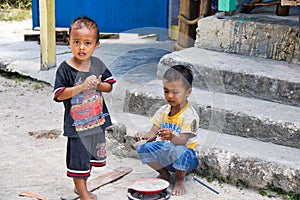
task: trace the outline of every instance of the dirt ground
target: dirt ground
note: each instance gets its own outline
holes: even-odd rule
[[[47,84],[19,77],[8,77],[1,73],[0,78],[0,117],[1,121],[0,130],[0,178],[0,200],[29,199],[31,198],[17,196],[20,192],[27,191],[40,194],[51,200],[55,200],[63,198],[68,199],[74,198],[72,179],[66,177],[65,156],[66,138],[61,135],[63,115],[63,105],[52,100],[52,87]],[[100,199],[106,200],[127,199],[127,190],[129,185],[134,181],[142,178],[158,176],[156,173],[136,159],[114,155],[110,151],[111,147],[109,147],[108,158],[106,167],[93,170],[91,179],[106,172],[111,171],[118,166],[132,167],[133,171],[124,177],[114,182],[104,186],[94,192]],[[240,199],[247,200],[282,199],[278,197],[269,198],[261,196],[258,192],[251,190],[217,182],[208,182],[203,178],[200,179],[221,193],[217,195],[193,180],[193,176],[189,175],[186,179],[186,185],[188,193],[182,197],[171,196],[171,199],[175,199],[231,200]],[[115,84],[115,92],[119,92],[112,100],[115,106],[121,107],[124,94],[124,84]],[[16,34],[20,31],[28,28],[28,26],[23,26],[23,22],[14,22],[12,26],[10,23],[11,31],[7,34]],[[113,109],[120,112],[114,112],[113,115],[122,115],[121,109]],[[0,25],[5,25],[6,22],[1,22]]]

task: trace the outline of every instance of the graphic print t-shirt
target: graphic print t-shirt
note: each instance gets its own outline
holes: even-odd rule
[[[101,132],[103,132],[105,128],[111,125],[111,120],[104,100],[101,92],[97,90],[93,89],[88,89],[76,95],[69,99],[63,101],[65,109],[64,118],[64,135],[70,137],[75,137],[89,135]],[[91,67],[89,72],[81,72],[68,65],[65,61],[59,67],[56,73],[56,77],[54,89],[54,100],[57,101],[57,96],[64,91],[65,88],[74,86],[82,84],[86,78],[92,75],[99,77],[99,75],[102,75],[102,82],[107,82],[111,84],[115,83],[115,81],[112,76],[112,75],[101,60],[95,57],[91,57]]]
[[[105,120],[105,116],[108,116],[108,113],[103,113],[103,99],[102,95],[103,94],[98,91],[93,89],[89,89],[84,91],[76,96],[72,97],[71,102],[71,107],[70,112],[72,117],[74,121],[73,125],[75,128],[77,132],[81,132],[88,131],[92,129],[100,126],[104,124]],[[83,83],[80,79],[75,85],[79,85]]]

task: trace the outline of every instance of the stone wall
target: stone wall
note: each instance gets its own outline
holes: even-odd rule
[[[300,42],[298,22],[290,20],[285,20],[273,18],[269,18],[265,16],[249,15],[238,14],[227,19],[219,19],[215,16],[208,17],[198,21],[197,36],[195,43],[195,47],[225,52],[233,53],[270,59],[281,60],[296,64],[300,64],[300,50],[299,46]]]

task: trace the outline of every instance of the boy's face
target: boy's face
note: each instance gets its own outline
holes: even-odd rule
[[[96,32],[94,29],[90,29],[86,27],[83,27],[79,29],[72,29],[69,41],[72,52],[75,58],[78,62],[82,62],[90,58],[94,51],[99,45],[100,43],[95,41],[97,37]]]
[[[187,97],[190,96],[192,90],[191,88],[187,89],[186,88],[182,80],[174,81],[168,81],[164,79],[163,81],[164,91],[164,95],[165,99],[168,103],[170,105],[173,107],[177,107],[181,109],[186,105],[187,101]]]

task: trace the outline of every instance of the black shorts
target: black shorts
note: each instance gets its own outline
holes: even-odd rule
[[[93,134],[93,135],[76,138],[72,138],[68,137],[67,150],[67,156],[66,160],[67,164],[67,176],[74,178],[88,178],[90,175],[90,170],[92,166],[101,167],[106,165],[106,150],[105,133],[99,134]]]

